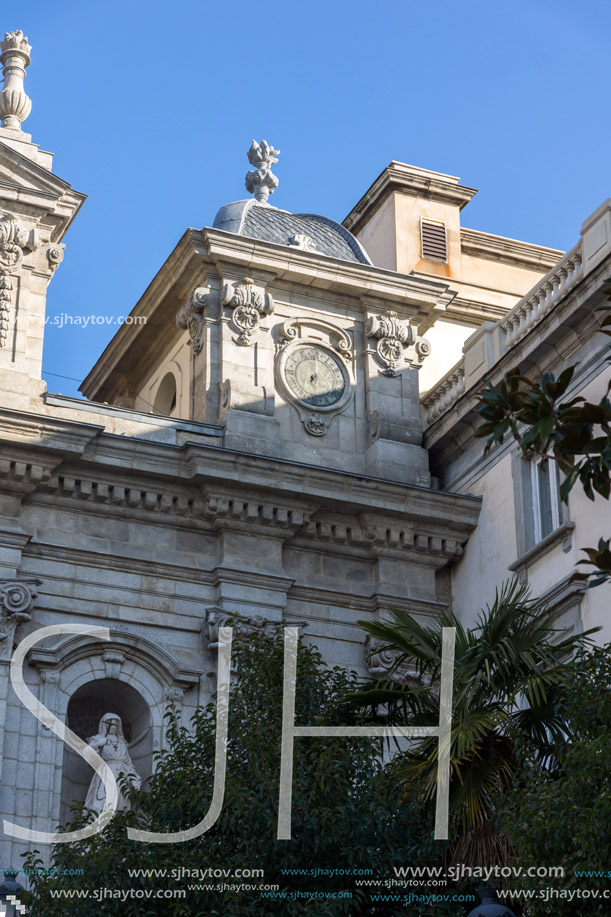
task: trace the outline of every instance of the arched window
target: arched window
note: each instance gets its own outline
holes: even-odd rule
[[[157,390],[154,402],[154,413],[170,416],[174,412],[177,402],[177,391],[176,378],[172,372],[168,372],[163,378]]]

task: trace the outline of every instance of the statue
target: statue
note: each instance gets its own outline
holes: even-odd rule
[[[132,786],[138,791],[141,786],[141,778],[135,771],[123,733],[121,719],[117,714],[107,713],[101,718],[97,734],[90,739],[88,744],[107,762],[114,776],[118,778],[120,773],[125,774]],[[98,812],[102,811],[105,801],[105,792],[104,785],[100,777],[96,773],[91,781],[85,802],[85,806]],[[118,791],[117,811],[130,809],[130,804],[119,786]]]

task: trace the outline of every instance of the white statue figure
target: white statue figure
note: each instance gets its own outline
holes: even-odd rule
[[[120,773],[124,773],[133,787],[138,791],[141,786],[141,778],[135,771],[123,733],[121,719],[117,714],[107,713],[100,719],[98,733],[90,739],[88,744],[107,762],[114,776],[118,778]],[[85,802],[85,806],[98,812],[102,811],[105,801],[105,792],[104,785],[100,777],[96,773],[91,781]],[[118,786],[118,794],[117,811],[130,809],[130,803]]]

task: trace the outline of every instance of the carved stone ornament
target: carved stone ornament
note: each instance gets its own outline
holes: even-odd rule
[[[38,238],[35,230],[25,226],[7,215],[3,215],[0,219],[0,347],[4,346],[8,335],[12,296],[14,285],[10,275],[19,271],[23,260],[24,250],[35,250],[38,245]]]
[[[102,654],[102,659],[105,669],[106,678],[111,678],[118,679],[123,665],[125,661],[125,654],[114,650],[107,650]]]
[[[64,255],[63,246],[51,244],[47,249],[46,255],[49,266],[52,271],[54,272],[63,259]]]
[[[304,343],[315,343],[319,341],[319,336],[313,337],[309,331],[322,332],[326,335],[329,346],[342,356],[346,363],[351,363],[353,352],[353,344],[350,335],[343,329],[317,318],[298,318],[285,321],[280,327],[277,342],[276,351],[279,353],[298,340]]]
[[[26,68],[30,62],[31,47],[20,29],[12,32],[5,33],[5,39],[0,44],[0,60],[3,67],[4,85],[0,95],[0,111],[1,127],[21,131],[21,123],[29,116],[31,109],[31,101],[24,90],[24,79],[26,75]]]
[[[385,647],[384,642],[368,634],[365,638],[365,656],[369,672],[372,677],[381,680],[389,680],[404,683],[411,680],[415,672],[404,662],[397,666],[398,651]]]
[[[304,251],[316,251],[317,247],[313,239],[309,236],[305,234],[293,234],[288,240],[288,245]]]
[[[278,160],[279,150],[274,148],[263,139],[260,144],[253,139],[251,146],[247,154],[249,161],[255,168],[247,173],[245,180],[246,189],[255,196],[256,200],[261,203],[266,203],[270,193],[274,192],[279,183],[277,177],[272,173],[271,168]]]
[[[305,419],[305,427],[308,432],[313,435],[320,436],[324,435],[326,433],[329,426],[329,418],[323,417],[317,413]]]
[[[253,279],[246,277],[242,281],[226,283],[223,289],[222,303],[232,308],[232,322],[237,332],[236,343],[241,346],[247,346],[254,343],[254,338],[259,327],[261,317],[272,314],[274,310],[274,302],[272,296],[266,293],[263,287],[256,285]]]
[[[199,354],[203,346],[202,337],[204,322],[203,316],[206,309],[210,305],[211,293],[205,288],[201,287],[195,289],[192,295],[177,313],[176,320],[178,327],[188,331],[191,345],[195,354]]]
[[[0,658],[9,659],[12,654],[15,631],[18,625],[31,619],[31,612],[38,593],[36,587],[41,584],[39,580],[30,580],[26,581],[0,582]]]
[[[376,351],[379,360],[383,367],[382,372],[386,375],[392,376],[396,375],[397,367],[403,362],[404,347],[409,343],[414,343],[414,332],[410,324],[397,318],[396,312],[390,310],[386,315],[378,317],[371,317],[367,324],[367,337],[377,339]]]
[[[367,323],[366,330],[367,338],[377,340],[376,351],[377,360],[381,365],[381,372],[388,376],[395,376],[404,363],[419,365],[430,352],[430,343],[417,336],[414,328],[409,321],[399,319],[396,312],[391,310],[384,315],[371,317]]]
[[[313,436],[324,436],[329,429],[333,419],[347,408],[354,398],[355,386],[350,364],[353,356],[353,343],[350,334],[343,329],[323,320],[313,317],[286,320],[279,328],[276,344],[275,375],[276,386],[286,401],[295,408],[307,433]]]
[[[164,693],[166,704],[170,704],[178,706],[182,705],[184,698],[185,689],[177,685],[170,686],[166,686]]]
[[[256,632],[263,632],[270,635],[279,622],[258,615],[250,617],[246,617],[232,613],[221,608],[215,606],[206,609],[206,617],[202,627],[202,633],[206,648],[212,653],[216,654],[218,650],[220,641],[220,629],[230,626],[233,630],[233,636],[248,636]],[[296,627],[301,632],[308,627],[308,623],[291,621],[291,627]]]
[[[220,641],[219,634],[220,629],[231,625],[234,630],[234,635],[249,635],[257,631],[268,630],[272,627],[272,622],[260,616],[256,616],[246,619],[216,607],[206,609],[206,618],[202,630],[205,645],[210,652],[217,653]]]

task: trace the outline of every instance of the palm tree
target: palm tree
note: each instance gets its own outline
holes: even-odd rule
[[[468,630],[448,611],[433,623],[422,624],[406,611],[393,609],[388,622],[358,622],[380,645],[377,650],[393,650],[396,656],[388,680],[368,685],[347,700],[351,707],[372,707],[374,718],[380,719],[378,708],[383,705],[383,720],[390,725],[434,725],[438,718],[442,627],[456,628],[452,731],[451,736],[450,829],[453,842],[450,855],[453,861],[477,865],[506,862],[511,855],[511,841],[494,826],[494,815],[504,796],[512,787],[522,766],[540,767],[552,772],[557,763],[553,748],[571,736],[571,726],[562,711],[562,687],[572,675],[571,655],[596,629],[564,638],[557,626],[558,614],[532,600],[528,588],[514,580],[498,589],[494,603],[481,612],[474,627]],[[438,740],[429,736],[415,741],[393,761],[398,780],[406,787],[417,785],[430,800],[436,792]]]

